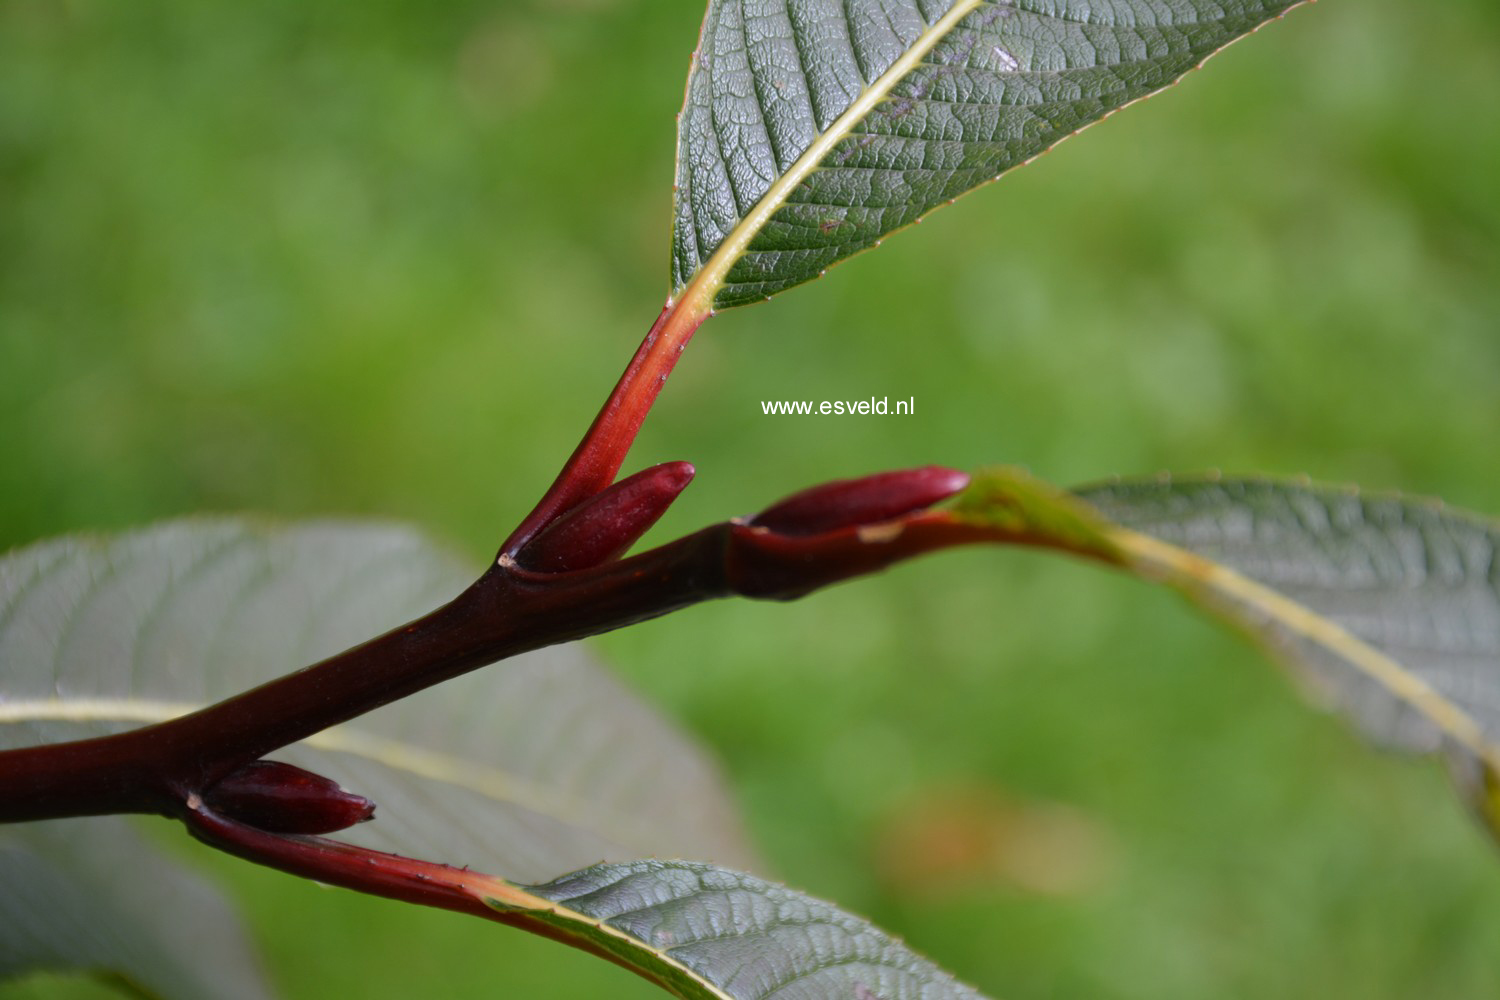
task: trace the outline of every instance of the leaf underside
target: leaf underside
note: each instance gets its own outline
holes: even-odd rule
[[[94,817],[0,827],[0,981],[32,972],[75,970],[107,975],[145,994],[175,1000],[213,997],[228,1000],[267,1000],[272,994],[253,957],[245,929],[214,889],[148,844],[125,818]]]
[[[487,901],[501,911],[524,910],[564,934],[577,938],[685,998],[723,1000],[980,1000],[980,995],[878,928],[827,903],[755,877],[701,863],[642,861],[592,867],[539,886],[515,887],[516,891]]]
[[[1376,744],[1414,752],[1444,752],[1470,804],[1496,833],[1500,828],[1495,789],[1500,766],[1500,528],[1495,521],[1425,500],[1300,483],[1215,478],[1123,481],[1044,498],[1045,488],[1015,472],[984,476],[965,504],[973,518],[992,508],[1014,518],[1017,505],[1051,512],[1051,524],[1032,516],[1040,541],[1114,562],[1147,578],[1166,582],[1250,634],[1291,667],[1315,700],[1345,714]],[[1074,525],[1093,516],[1093,532],[1057,533],[1055,523]]]
[[[1263,481],[1194,482],[1117,484],[1084,491],[1081,496],[1117,524],[1151,536],[1232,568],[1311,610],[1397,662],[1472,718],[1490,744],[1500,744],[1500,533],[1493,523],[1425,501]],[[1369,736],[1399,748],[1420,751],[1440,749],[1446,737],[1436,724],[1342,657],[1269,621],[1267,637],[1308,670],[1318,689],[1356,719]]]
[[[882,237],[1042,152],[1122,106],[1161,90],[1228,44],[1288,10],[1299,0],[761,0],[714,0],[708,6],[679,124],[672,271],[674,299],[694,284],[714,309],[751,303],[817,277],[830,265],[876,244]]]

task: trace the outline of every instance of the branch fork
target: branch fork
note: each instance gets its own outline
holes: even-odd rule
[[[828,483],[787,497],[753,516],[728,520],[633,556],[625,555],[691,482],[695,470],[688,462],[666,462],[616,481],[634,438],[680,354],[707,313],[670,302],[651,328],[587,433],[545,495],[502,545],[494,562],[468,590],[429,614],[335,656],[188,715],[118,735],[0,752],[0,823],[114,813],[153,813],[179,818],[201,839],[274,867],[358,889],[445,906],[460,896],[414,892],[414,883],[434,884],[431,868],[419,879],[378,875],[393,865],[423,865],[328,841],[310,841],[305,835],[332,833],[373,817],[374,804],[322,777],[265,757],[289,744],[454,676],[519,653],[619,628],[713,598],[732,596],[787,600],[926,552],[999,537],[995,529],[932,507],[966,488],[968,475],[947,468],[927,467]]]

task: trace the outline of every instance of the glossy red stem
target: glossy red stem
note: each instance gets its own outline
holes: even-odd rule
[[[640,622],[702,601],[731,595],[787,600],[927,552],[980,541],[1029,542],[1033,540],[992,526],[974,524],[945,511],[921,511],[876,526],[855,525],[817,536],[782,535],[763,526],[724,522],[633,557],[571,573],[546,574],[497,565],[451,603],[416,621],[342,653],[190,715],[112,736],[0,753],[0,822],[122,812],[150,812],[181,816],[187,800],[240,767],[284,746],[446,679],[515,654]]]
[[[613,560],[686,484],[692,468],[679,462],[649,470],[605,496],[651,404],[704,314],[670,306],[661,314],[583,440],[543,499],[503,545],[500,559],[461,595],[428,615],[311,666],[180,718],[107,737],[0,752],[0,822],[128,812],[158,813],[189,819],[206,790],[270,752],[457,675],[512,655],[625,626],[709,599],[730,595],[787,599],[934,549],[981,540],[1002,540],[1003,533],[922,509],[963,485],[953,470],[913,470],[820,487],[776,505],[751,524],[725,522],[629,559]],[[566,572],[538,572],[514,559],[535,539],[546,564]],[[550,540],[539,537],[556,522],[558,535]]]
[[[538,575],[521,569],[511,557],[561,516],[609,487],[675,362],[706,314],[670,302],[659,316],[592,425],[547,493],[501,548],[501,559],[459,597],[424,617],[311,666],[189,715],[113,736],[0,752],[0,822],[132,812],[180,815],[184,802],[239,768],[279,748],[472,669],[524,651],[593,634],[670,611],[718,593],[696,570],[685,575],[632,576],[630,569],[587,574]]]

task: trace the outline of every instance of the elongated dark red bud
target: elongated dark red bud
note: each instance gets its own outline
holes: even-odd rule
[[[296,834],[319,834],[335,832],[373,818],[375,806],[370,800],[346,791],[330,779],[288,764],[259,759],[242,767],[209,788],[203,797],[205,804],[220,814],[269,832]]]
[[[882,522],[924,509],[963,490],[971,480],[967,473],[943,467],[928,466],[915,469],[882,473],[862,478],[830,482],[790,496],[755,516],[749,523],[781,534],[797,536],[815,535],[847,527]]]
[[[619,557],[656,522],[693,478],[696,469],[688,462],[672,462],[651,467],[616,483],[559,518],[517,554],[517,562],[529,569],[547,572],[562,572],[592,567]]]

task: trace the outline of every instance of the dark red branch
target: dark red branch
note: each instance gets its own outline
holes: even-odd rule
[[[536,573],[502,561],[456,599],[423,618],[335,656],[187,716],[117,735],[0,753],[0,822],[120,812],[177,813],[188,796],[199,793],[235,770],[279,748],[469,670],[523,652],[612,630],[707,600],[731,595],[786,600],[942,548],[984,541],[1029,541],[997,528],[968,522],[946,512],[920,511],[893,520],[848,526],[816,535],[785,535],[759,525],[725,522],[634,557],[570,573]]]
[[[669,546],[650,557],[625,563],[607,562],[644,532],[692,475],[686,463],[651,470],[608,497],[542,549],[551,568],[577,572],[535,572],[522,569],[513,557],[541,532],[609,487],[669,373],[704,315],[670,302],[655,322],[600,413],[548,492],[502,547],[500,558],[471,588],[431,614],[314,665],[179,719],[112,736],[0,753],[0,822],[127,812],[173,813],[189,795],[199,794],[234,771],[276,749],[472,669],[521,652],[626,625],[724,592],[719,558],[671,561],[690,546]],[[710,536],[694,536],[693,545],[714,545]]]
[[[123,812],[171,813],[189,792],[200,792],[236,769],[286,745],[452,677],[515,654],[613,629],[726,593],[714,528],[641,556],[568,575],[532,573],[510,564],[494,566],[463,594],[428,615],[344,652],[194,713],[151,726],[111,736],[0,753],[0,822]]]

